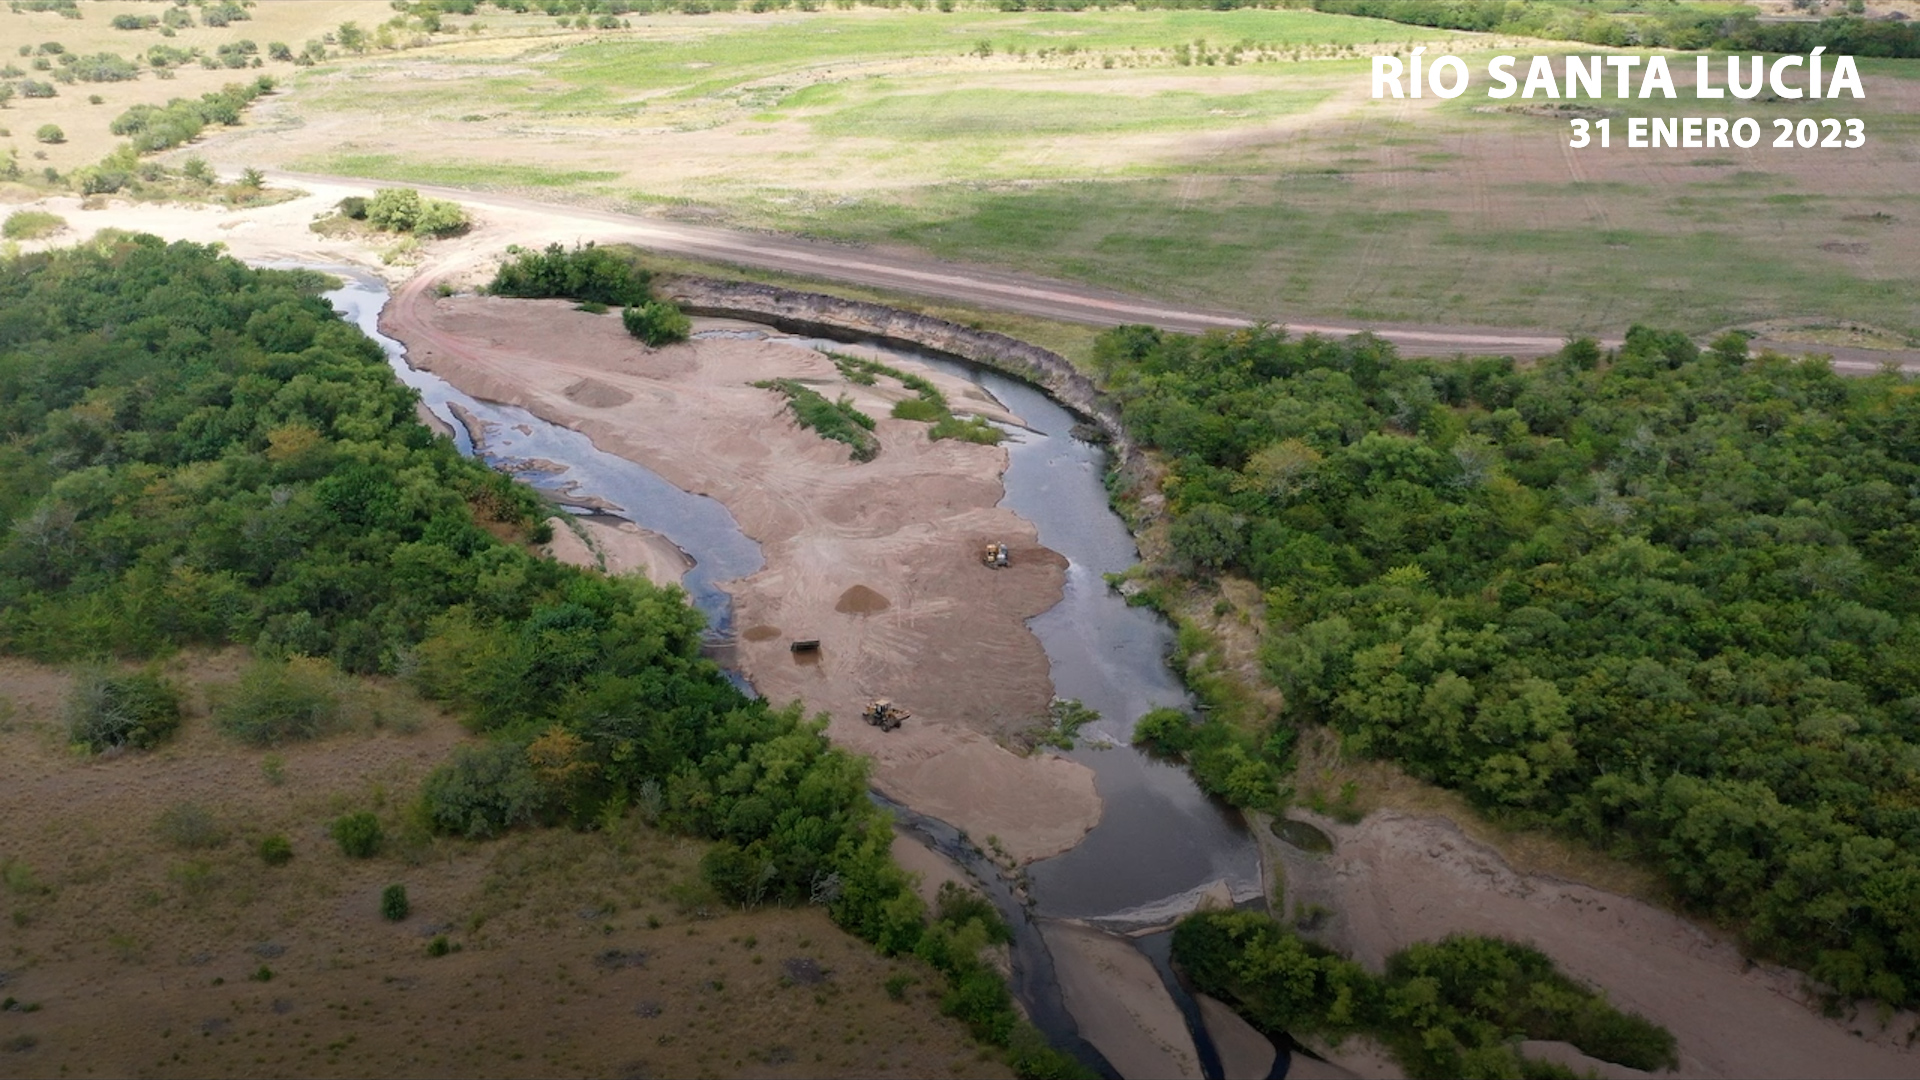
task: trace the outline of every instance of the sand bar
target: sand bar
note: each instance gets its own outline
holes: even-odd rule
[[[1126,1080],[1200,1079],[1198,1056],[1183,1017],[1150,960],[1126,939],[1075,922],[1050,920],[1042,923],[1042,933],[1052,955],[1065,1002],[1082,1036],[1095,1046]]]
[[[1090,769],[1055,755],[1017,756],[994,739],[1042,717],[1052,692],[1046,656],[1024,622],[1059,601],[1066,560],[1039,545],[1032,525],[998,505],[1007,457],[1002,448],[926,438],[927,424],[885,418],[907,392],[886,378],[871,388],[847,382],[828,357],[791,343],[719,337],[651,350],[626,334],[616,317],[579,312],[567,303],[437,295],[418,278],[398,291],[382,318],[382,330],[408,344],[410,360],[476,397],[516,405],[589,436],[600,448],[644,464],[678,487],[717,498],[762,548],[766,568],[727,587],[734,597],[740,664],[762,694],[776,703],[796,699],[832,715],[831,738],[875,760],[874,781],[886,794],[1028,861],[1070,848],[1099,820],[1100,806]],[[845,393],[877,423],[882,452],[873,462],[852,463],[846,447],[796,425],[781,395],[749,384],[771,378],[799,379],[831,399]],[[885,734],[858,719],[866,701],[888,696],[914,715],[904,727]],[[1014,566],[997,572],[981,565],[976,552],[989,540],[1009,543]],[[966,400],[976,387],[922,367],[953,401]],[[816,654],[790,653],[795,638],[822,641]]]

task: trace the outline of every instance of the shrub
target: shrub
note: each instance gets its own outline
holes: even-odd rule
[[[985,445],[997,445],[1004,437],[1004,433],[983,418],[977,417],[962,418],[949,416],[935,423],[928,433],[931,440],[954,439]]]
[[[444,957],[455,949],[445,935],[436,935],[428,944],[426,948],[427,956],[435,958]]]
[[[1132,736],[1133,743],[1170,756],[1181,755],[1191,748],[1195,734],[1193,725],[1187,714],[1176,708],[1162,707],[1151,710],[1137,721]]]
[[[639,306],[629,306],[622,313],[623,324],[631,335],[654,347],[687,340],[691,330],[690,320],[678,307],[667,301],[651,300]]]
[[[131,675],[114,675],[100,669],[91,669],[81,672],[66,702],[69,741],[97,752],[117,745],[149,749],[175,731],[181,722],[181,694],[173,684],[151,670]]]
[[[447,236],[463,232],[472,224],[465,210],[456,203],[446,200],[422,199],[414,227],[414,233],[431,236]]]
[[[370,858],[378,854],[384,843],[384,833],[378,818],[372,812],[362,811],[343,816],[333,821],[330,827],[330,834],[340,846],[342,853],[351,858]]]
[[[131,175],[127,172],[110,169],[100,166],[93,166],[75,170],[72,176],[84,195],[110,194],[118,192],[131,181]]]
[[[383,891],[380,903],[380,910],[383,917],[389,921],[398,922],[404,920],[410,912],[410,904],[405,885],[396,883],[388,885]]]
[[[222,731],[251,745],[268,746],[318,737],[335,729],[342,717],[337,675],[326,661],[305,657],[294,657],[285,661],[262,657],[249,664],[236,685],[215,708],[214,721]]]
[[[434,236],[461,232],[471,224],[465,212],[457,203],[421,197],[416,190],[408,188],[394,188],[379,190],[365,205],[364,218],[377,228],[389,231]]]
[[[21,82],[18,90],[23,98],[51,98],[57,95],[57,90],[53,85],[47,82],[28,79]]]
[[[64,131],[58,126],[50,123],[43,125],[37,129],[35,136],[38,141],[45,144],[59,144],[65,141]]]
[[[365,220],[368,215],[368,198],[360,196],[349,196],[342,199],[337,205],[340,216],[353,220]]]
[[[281,834],[274,834],[263,838],[258,845],[258,855],[266,865],[278,867],[287,864],[293,857],[293,849],[287,837]]]
[[[544,791],[524,750],[509,742],[493,742],[478,746],[457,746],[450,760],[433,771],[423,784],[423,797],[429,819],[436,829],[480,839],[534,821],[544,801]]]
[[[175,805],[162,812],[156,821],[155,830],[169,843],[182,850],[205,850],[222,846],[228,841],[228,834],[211,811],[196,803],[184,802]]]
[[[892,409],[891,415],[895,418],[914,421],[934,422],[941,419],[948,413],[937,404],[920,398],[911,398],[896,402]]]

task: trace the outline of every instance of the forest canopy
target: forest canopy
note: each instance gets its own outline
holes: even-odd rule
[[[1729,335],[1704,352],[1683,336],[1635,327],[1615,354],[1581,340],[1529,369],[1505,359],[1406,360],[1375,338],[1291,340],[1268,328],[1190,338],[1125,326],[1102,336],[1096,357],[1133,433],[1166,455],[1174,553],[1191,575],[1244,574],[1266,590],[1265,672],[1285,693],[1287,724],[1330,724],[1354,752],[1391,758],[1514,822],[1549,826],[1657,867],[1681,902],[1739,930],[1756,950],[1801,965],[1836,994],[1908,1004],[1920,999],[1920,385],[1893,374],[1843,379],[1822,361],[1748,355],[1744,338]]]

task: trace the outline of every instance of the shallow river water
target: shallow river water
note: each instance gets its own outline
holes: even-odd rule
[[[1024,909],[988,860],[949,825],[888,803],[905,828],[972,871],[1016,927],[1013,989],[1035,1022],[1056,1042],[1111,1076],[1112,1068],[1076,1033],[1033,916],[1074,918],[1120,930],[1167,924],[1207,888],[1224,882],[1237,902],[1260,895],[1259,854],[1236,813],[1201,794],[1185,770],[1152,760],[1129,746],[1132,724],[1151,707],[1191,704],[1164,661],[1172,645],[1172,630],[1150,610],[1128,607],[1103,578],[1131,566],[1138,556],[1128,531],[1106,502],[1104,450],[1071,436],[1076,417],[1037,389],[993,371],[942,358],[877,348],[973,380],[1025,421],[1026,429],[1010,429],[1005,505],[1036,525],[1041,543],[1069,560],[1064,599],[1028,624],[1045,647],[1057,696],[1078,699],[1102,716],[1084,728],[1072,757],[1093,769],[1104,806],[1100,822],[1074,850],[1030,865],[1032,909]],[[668,538],[695,560],[684,584],[717,641],[731,635],[731,599],[719,584],[755,572],[764,564],[758,545],[743,534],[725,505],[674,487],[643,466],[595,448],[587,437],[517,408],[474,399],[435,375],[407,366],[404,345],[379,333],[376,322],[389,292],[379,280],[344,267],[309,267],[343,276],[344,286],[325,294],[338,310],[382,346],[396,374],[450,428],[462,453],[477,452],[468,424],[482,428],[479,456],[569,503],[626,519]],[[1187,1016],[1206,1076],[1219,1077],[1220,1063],[1191,999],[1165,966],[1163,937],[1141,943],[1167,976],[1168,989]],[[1282,1051],[1272,1075],[1283,1075],[1288,1059]],[[791,338],[797,344],[844,347],[828,342]]]

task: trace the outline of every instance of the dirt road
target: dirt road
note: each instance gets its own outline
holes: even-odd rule
[[[1279,312],[1249,314],[1177,306],[1096,287],[945,261],[911,251],[845,246],[781,235],[687,224],[616,212],[545,203],[522,197],[423,184],[413,186],[425,194],[456,200],[476,211],[538,216],[540,231],[561,239],[625,242],[653,250],[958,301],[1040,317],[1101,326],[1139,323],[1187,333],[1248,325],[1260,317],[1298,335],[1313,333],[1339,337],[1370,331],[1392,342],[1404,356],[1443,356],[1457,353],[1536,356],[1556,351],[1565,339],[1556,333],[1508,328],[1296,321]],[[1882,351],[1760,341],[1755,344],[1789,353],[1831,353],[1837,368],[1850,373],[1870,373],[1889,361],[1920,372],[1920,350]],[[272,181],[306,187],[345,186],[363,190],[373,182],[348,177],[270,171]]]

